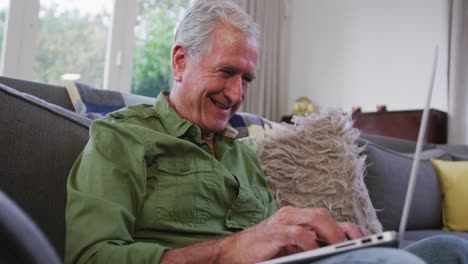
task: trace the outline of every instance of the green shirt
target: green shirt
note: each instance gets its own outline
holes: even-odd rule
[[[158,97],[154,106],[146,105],[137,105],[120,110],[92,123],[90,130],[90,140],[72,168],[67,184],[68,198],[66,213],[66,242],[65,263],[157,263],[164,250],[183,247],[194,243],[228,235],[257,224],[275,212],[276,206],[266,188],[266,182],[256,153],[244,143],[224,135],[215,135],[215,157],[208,145],[202,141],[199,127],[180,117],[170,106],[165,96],[167,92]]]

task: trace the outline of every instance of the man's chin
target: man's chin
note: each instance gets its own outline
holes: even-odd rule
[[[228,121],[221,121],[223,122],[219,122],[212,124],[211,124],[208,126],[207,127],[206,132],[211,133],[220,133],[224,131],[226,129]]]
[[[211,116],[206,115],[205,117],[207,118],[200,120],[200,127],[203,131],[202,132],[207,135],[216,133],[220,133],[224,132],[228,124],[229,120],[232,116],[233,115],[225,115],[221,116],[217,115],[209,115]]]

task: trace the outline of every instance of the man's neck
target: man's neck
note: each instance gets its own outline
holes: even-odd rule
[[[213,155],[215,155],[214,137],[214,133],[206,133],[202,131],[201,140],[209,145],[211,150],[212,150]],[[188,120],[189,119],[185,118],[178,108],[177,108],[175,103],[173,102],[171,96],[169,95],[168,97],[166,94],[166,97],[171,107],[182,117]]]
[[[202,131],[201,140],[209,145],[211,150],[214,156],[216,154],[215,150],[214,141],[215,141],[214,137],[214,133],[204,134]]]

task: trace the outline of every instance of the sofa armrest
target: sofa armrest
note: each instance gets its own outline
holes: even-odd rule
[[[59,86],[36,82],[28,81],[1,76],[0,77],[0,83],[5,85],[18,91],[32,95],[50,103],[71,111],[74,111],[73,105],[67,92],[64,86]]]
[[[66,183],[69,171],[88,140],[88,127],[91,121],[80,115],[44,101],[36,97],[18,91],[0,84],[0,128],[0,184],[0,188],[17,203],[35,221],[55,247],[58,253],[63,256],[65,236],[65,223]]]

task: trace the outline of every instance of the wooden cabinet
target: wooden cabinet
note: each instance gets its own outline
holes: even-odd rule
[[[359,128],[363,133],[374,134],[411,140],[416,142],[422,117],[422,110],[406,110],[404,111],[383,111],[363,113],[353,113],[354,127]],[[429,116],[425,138],[425,143],[434,143],[445,144],[447,141],[447,113],[434,109],[430,109]]]
[[[352,118],[354,121],[354,127],[360,129],[363,133],[379,135],[404,139],[416,141],[419,131],[423,110],[385,111],[369,112],[357,112],[353,113]],[[434,109],[430,109],[429,114],[429,118],[424,143],[430,143],[447,144],[447,124],[448,120],[447,113]],[[282,122],[290,123],[292,115],[282,116]]]

